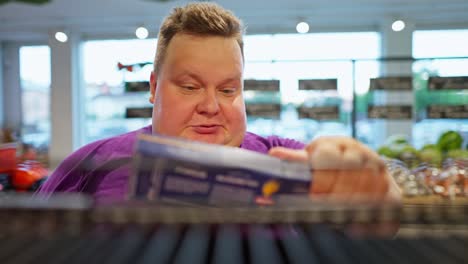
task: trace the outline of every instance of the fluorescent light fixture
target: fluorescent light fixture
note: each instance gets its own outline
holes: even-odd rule
[[[303,34],[303,33],[307,33],[309,31],[309,27],[308,23],[304,22],[299,22],[296,26],[296,28],[297,32]]]
[[[405,27],[405,25],[404,21],[401,20],[397,20],[393,22],[391,28],[392,26],[392,30],[396,32],[402,31]]]
[[[67,34],[63,32],[59,31],[55,33],[55,37],[57,41],[64,43],[67,42],[68,38]]]
[[[146,39],[148,37],[149,33],[147,29],[145,27],[141,26],[136,29],[135,33],[138,39]]]

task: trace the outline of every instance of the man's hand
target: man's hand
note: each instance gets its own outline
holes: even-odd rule
[[[382,159],[373,151],[361,143],[351,138],[345,137],[322,137],[313,141],[306,146],[304,150],[294,150],[280,147],[272,148],[268,154],[279,158],[288,160],[309,162],[311,166],[313,175],[313,182],[311,186],[311,195],[319,195],[321,196],[325,194],[329,197],[334,197],[347,200],[349,199],[354,200],[364,199],[373,201],[382,200],[398,201],[402,198],[399,188],[394,180],[388,173],[385,165]]]

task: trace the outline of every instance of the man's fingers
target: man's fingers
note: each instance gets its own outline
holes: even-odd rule
[[[313,170],[319,170],[336,169],[340,168],[337,165],[341,159],[341,151],[337,145],[333,144],[324,144],[317,147],[313,152],[309,152],[310,163]]]
[[[357,184],[361,175],[360,176],[360,171],[351,169],[353,170],[341,170],[338,172],[338,176],[332,190],[332,193],[339,195],[341,199],[345,199],[349,198],[352,194],[357,192]]]
[[[342,159],[338,166],[343,169],[358,169],[363,167],[367,160],[367,158],[363,153],[358,150],[354,148],[346,148],[342,154]]]
[[[327,194],[337,198],[342,198],[351,200],[360,199],[365,199],[378,200],[392,198],[396,201],[400,195],[392,177],[389,176],[384,163],[377,154],[366,146],[351,138],[341,137],[322,137],[313,141],[303,150],[293,150],[280,147],[272,148],[269,153],[272,156],[285,160],[307,162],[311,165],[312,173],[312,183],[310,191],[311,195],[320,195]]]
[[[343,151],[345,146],[346,147],[354,147],[359,144],[358,143],[358,142],[351,138],[342,136],[323,136],[314,140],[309,144],[306,146],[306,150],[310,153],[311,153],[317,150],[316,149],[325,145],[334,145],[341,149],[341,151]]]
[[[307,152],[304,150],[298,150],[290,149],[282,147],[273,147],[275,148],[271,148],[268,154],[275,157],[285,160],[293,161],[306,162],[307,162],[308,158]]]
[[[312,174],[311,194],[327,194],[331,192],[336,181],[336,178],[338,174],[338,170],[314,170]]]

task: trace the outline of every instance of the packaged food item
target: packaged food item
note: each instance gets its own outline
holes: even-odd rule
[[[419,167],[415,169],[411,170],[401,160],[395,159],[391,159],[385,158],[384,160],[387,166],[389,173],[395,180],[399,186],[405,196],[421,196],[434,194],[432,189],[427,181],[427,175],[432,173],[431,169],[425,165]]]
[[[409,197],[418,196],[437,195],[445,198],[466,197],[468,196],[468,159],[461,159],[463,158],[453,159],[449,158],[444,161],[442,166],[436,166],[430,163],[422,163],[417,167],[410,170],[404,162],[396,159],[385,159],[389,172],[394,178],[403,192],[404,195]]]
[[[308,194],[311,182],[311,175],[309,166],[303,163],[286,161],[266,155],[238,148],[195,142],[157,135],[140,134],[135,149],[135,155],[133,173],[130,184],[129,198],[134,199],[180,203],[219,205],[233,204],[244,205],[267,205],[276,203],[280,199],[284,200],[291,196]]]

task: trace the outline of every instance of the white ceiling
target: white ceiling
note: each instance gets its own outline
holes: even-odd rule
[[[468,28],[468,0],[282,0],[221,0],[216,2],[229,9],[242,18],[247,26],[247,33],[260,33],[295,32],[295,24],[301,19],[308,21],[311,26],[311,31],[338,31],[377,30],[383,25],[396,18],[405,19],[417,29]],[[79,33],[85,38],[128,37],[133,37],[134,28],[144,23],[150,30],[151,38],[156,36],[160,22],[173,6],[182,4],[189,1],[175,0],[167,0],[162,2],[157,0],[51,0],[49,4],[35,5],[20,3],[11,3],[0,6],[0,40],[46,40],[48,32],[61,28]]]

